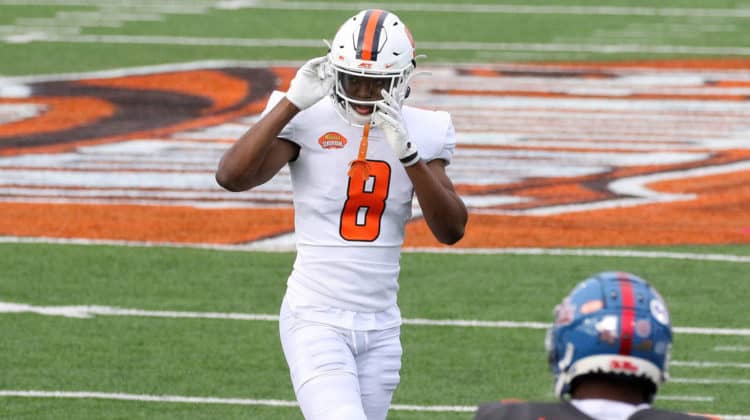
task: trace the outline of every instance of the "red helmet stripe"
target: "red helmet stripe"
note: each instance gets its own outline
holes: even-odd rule
[[[375,61],[377,57],[380,34],[383,26],[383,22],[388,13],[382,10],[376,9],[366,11],[359,33],[356,58],[364,60],[370,60]]]
[[[632,350],[632,344],[635,320],[634,299],[634,295],[632,283],[624,275],[619,278],[620,289],[622,300],[622,311],[620,333],[620,344],[619,353],[623,355],[630,355]]]

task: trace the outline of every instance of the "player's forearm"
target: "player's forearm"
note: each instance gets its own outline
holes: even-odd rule
[[[270,146],[284,127],[300,110],[284,97],[265,117],[260,120],[249,130],[229,149],[224,154],[219,164],[216,174],[216,181],[224,188],[231,191],[241,191],[249,189],[263,182],[257,178],[262,177],[260,170],[267,157]]]
[[[468,215],[465,205],[449,183],[442,183],[424,162],[420,162],[406,169],[411,179],[415,189],[415,193],[420,204],[425,221],[435,237],[439,242],[450,245],[455,244],[463,237]]]

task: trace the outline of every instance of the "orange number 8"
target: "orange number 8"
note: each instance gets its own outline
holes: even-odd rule
[[[369,178],[362,182],[357,182],[350,176],[348,184],[347,199],[341,214],[340,227],[340,236],[350,241],[374,241],[380,234],[381,221],[389,191],[391,170],[390,166],[385,161],[372,161],[368,160]]]

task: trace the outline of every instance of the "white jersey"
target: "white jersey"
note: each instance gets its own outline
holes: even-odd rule
[[[326,97],[311,107],[297,114],[277,137],[296,143],[300,148],[297,159],[289,163],[292,180],[297,256],[288,284],[287,296],[295,306],[325,307],[358,313],[376,313],[396,309],[400,252],[404,238],[405,225],[411,216],[413,186],[406,172],[387,142],[381,129],[375,127],[370,130],[367,157],[370,169],[369,179],[357,186],[348,175],[350,162],[357,159],[363,128],[348,125],[337,113],[332,98]],[[455,134],[449,113],[425,110],[404,106],[402,111],[411,139],[416,145],[422,160],[442,159],[449,163],[455,147]],[[274,91],[264,112],[268,112],[285,94]]]
[[[589,399],[575,400],[570,401],[573,406],[593,419],[600,420],[626,420],[632,416],[635,412],[645,409],[650,408],[650,405],[646,404],[635,405],[617,401],[602,399]]]

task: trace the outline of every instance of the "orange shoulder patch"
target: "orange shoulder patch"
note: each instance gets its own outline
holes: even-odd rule
[[[342,135],[338,133],[334,132],[327,132],[320,137],[318,141],[322,148],[327,149],[340,149],[344,147],[347,143],[347,139]]]

